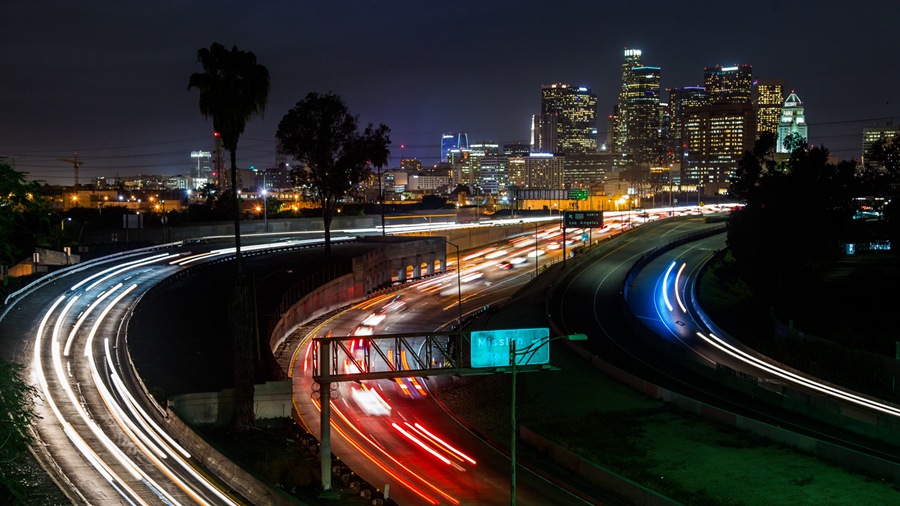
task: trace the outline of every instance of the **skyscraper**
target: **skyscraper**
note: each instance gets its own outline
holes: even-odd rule
[[[548,113],[546,114],[536,114],[532,116],[531,135],[531,152],[538,153],[554,153],[558,151],[558,113]]]
[[[467,134],[464,132],[457,132],[455,133],[447,133],[442,135],[441,144],[441,150],[440,161],[445,162],[449,162],[449,155],[452,150],[469,150]]]
[[[900,127],[891,125],[892,126],[881,127],[865,128],[863,132],[862,163],[867,167],[876,167],[880,164],[871,159],[872,149],[875,143],[879,141],[890,141],[900,136]]]
[[[784,102],[784,88],[783,83],[779,80],[759,80],[754,83],[755,95],[755,102],[757,110],[757,137],[766,131],[777,135],[782,109]]]
[[[712,194],[724,190],[737,169],[738,163],[745,152],[752,149],[755,138],[756,119],[753,105],[748,102],[735,104],[717,104],[687,109],[685,120],[686,142],[686,165],[682,170],[681,184],[696,185],[700,194]]]
[[[681,162],[686,148],[687,139],[685,127],[686,111],[690,108],[700,107],[708,104],[708,94],[703,86],[688,86],[686,87],[669,89],[670,129],[668,151],[672,152],[673,161]]]
[[[753,93],[752,66],[743,64],[727,67],[719,65],[705,68],[705,87],[710,96],[710,102],[714,104],[742,104],[751,102]]]
[[[792,91],[783,104],[781,119],[777,128],[777,136],[776,153],[789,153],[790,149],[784,144],[789,135],[796,135],[800,137],[804,143],[808,141],[807,125],[805,119],[804,107],[798,96]]]
[[[626,83],[625,124],[624,156],[633,163],[644,165],[651,165],[659,162],[662,154],[660,131],[659,89],[660,83],[660,67],[639,66],[632,69],[630,82]]]
[[[622,65],[622,76],[620,89],[618,95],[618,99],[611,120],[612,125],[611,132],[610,147],[616,153],[626,153],[627,125],[626,113],[627,107],[628,83],[633,82],[632,72],[635,67],[641,67],[640,60],[642,51],[638,49],[626,49],[624,51],[624,61]]]
[[[570,154],[595,153],[597,149],[596,107],[597,97],[586,87],[573,87],[567,84],[558,83],[542,86],[541,122],[555,114],[557,125],[557,150],[563,153]]]
[[[612,127],[612,147],[621,163],[633,163],[645,166],[656,164],[662,160],[664,152],[661,133],[660,84],[660,68],[640,64],[641,50],[635,49],[626,49],[624,53],[625,59],[622,68],[622,80],[617,103],[613,116]]]

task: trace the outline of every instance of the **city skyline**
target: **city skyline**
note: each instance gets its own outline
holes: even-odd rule
[[[191,151],[212,149],[212,126],[197,111],[198,94],[187,90],[187,76],[200,70],[195,51],[216,42],[253,52],[272,75],[272,91],[264,118],[251,118],[237,148],[240,167],[268,167],[274,163],[274,132],[283,114],[310,91],[332,91],[342,96],[361,123],[386,123],[392,130],[391,167],[399,167],[401,157],[418,158],[428,167],[438,161],[442,133],[467,131],[470,143],[528,141],[531,118],[541,110],[541,86],[559,83],[588,87],[597,97],[598,142],[606,142],[607,119],[618,99],[624,48],[641,49],[644,64],[660,68],[661,90],[702,85],[707,66],[753,65],[753,79],[782,79],[786,96],[793,90],[804,100],[811,144],[826,146],[838,159],[860,158],[864,130],[900,120],[898,67],[882,64],[884,49],[892,47],[890,24],[900,15],[900,6],[874,1],[851,10],[834,1],[732,6],[725,15],[719,3],[699,2],[683,13],[663,2],[648,2],[645,18],[628,18],[628,11],[585,3],[560,12],[551,23],[537,2],[501,2],[443,11],[418,3],[340,2],[305,5],[282,3],[247,9],[236,3],[161,4],[122,9],[111,3],[84,5],[55,4],[53,17],[21,0],[0,7],[5,19],[16,20],[0,37],[8,78],[0,84],[3,118],[0,122],[0,156],[13,156],[18,170],[53,184],[71,184],[72,166],[56,159],[79,155],[81,183],[99,176],[188,173]],[[865,38],[852,34],[865,29]]]

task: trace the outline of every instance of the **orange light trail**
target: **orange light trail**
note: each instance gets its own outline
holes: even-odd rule
[[[336,423],[332,422],[332,428],[336,430],[347,442],[377,466],[399,483],[421,497],[430,504],[435,505],[440,503],[434,499],[415,487],[411,484],[397,475],[378,460],[369,452],[363,448],[351,438]],[[322,408],[317,401],[313,401],[318,410]],[[342,414],[340,418],[344,418]]]
[[[455,505],[461,504],[458,500],[449,495],[438,488],[433,484],[429,482],[400,462],[358,429],[340,410],[335,403],[332,402],[332,411],[338,415],[356,434],[375,448],[396,465],[412,476]],[[331,424],[350,444],[357,448],[357,444],[343,431],[332,420]],[[378,461],[369,453],[361,449],[360,451],[374,462],[378,466],[383,469],[383,465]],[[313,400],[313,403],[319,411],[321,408],[318,400]],[[395,476],[391,471],[385,470],[390,476]],[[419,492],[411,486],[407,485],[418,494]],[[406,482],[398,478],[397,479],[405,484]]]

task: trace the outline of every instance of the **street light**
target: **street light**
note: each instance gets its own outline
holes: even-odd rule
[[[168,219],[166,214],[165,205],[165,200],[160,200],[162,207],[162,212],[161,221],[163,225],[163,243],[167,242],[167,223]]]
[[[521,365],[528,365],[528,363],[541,346],[546,345],[555,340],[566,339],[572,341],[582,341],[587,340],[587,335],[579,333],[552,337],[533,342],[525,348],[519,351],[516,350],[516,339],[510,339],[509,360],[511,365],[512,383],[511,416],[511,475],[510,504],[515,506],[516,502],[516,465],[517,461],[516,452],[517,433],[516,408],[517,366],[517,358],[527,356]]]
[[[457,274],[457,281],[458,303],[458,317],[457,330],[461,331],[462,308],[461,307],[461,270],[460,253],[459,246],[445,239],[446,243],[456,248],[457,266],[456,265]]]
[[[60,234],[58,241],[58,248],[61,252],[62,250],[62,241],[64,237],[65,233],[65,228],[64,226],[66,221],[70,221],[73,219],[70,217],[65,217],[67,218],[60,217],[61,222],[60,229],[61,227]]]
[[[267,191],[264,187],[260,192],[263,198],[263,208],[265,228],[265,232],[268,233],[267,209]]]

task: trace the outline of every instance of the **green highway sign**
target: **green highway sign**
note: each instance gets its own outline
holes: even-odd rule
[[[568,200],[579,200],[583,201],[588,199],[588,190],[580,190],[577,189],[573,190],[567,190]]]
[[[516,360],[517,365],[537,365],[549,363],[549,328],[531,328],[527,329],[493,330],[489,331],[471,331],[470,336],[471,368],[504,367],[510,366],[510,343],[515,340]]]
[[[563,220],[565,228],[602,228],[603,224],[603,211],[564,211]]]

